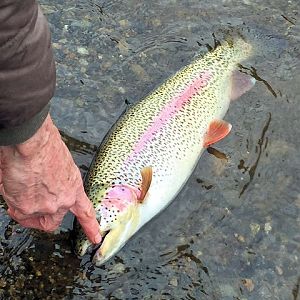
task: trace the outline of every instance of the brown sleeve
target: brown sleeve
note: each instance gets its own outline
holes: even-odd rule
[[[48,104],[54,92],[55,86],[55,66],[51,47],[50,34],[47,22],[35,0],[0,0],[0,145],[5,145],[21,143],[32,136],[41,125],[45,118],[48,112]]]

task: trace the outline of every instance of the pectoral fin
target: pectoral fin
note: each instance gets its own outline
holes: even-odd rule
[[[151,166],[146,166],[148,167],[144,167],[141,171],[142,180],[141,187],[141,193],[139,198],[139,202],[142,202],[144,199],[149,189],[151,184],[152,178],[153,173],[152,168]]]
[[[204,138],[204,147],[208,147],[213,144],[219,141],[229,134],[230,130],[231,132],[232,125],[229,123],[225,121],[221,120],[215,120],[211,122]]]

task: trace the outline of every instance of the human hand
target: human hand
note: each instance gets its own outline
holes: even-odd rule
[[[77,218],[87,236],[92,243],[99,243],[101,239],[99,228],[94,209],[84,190],[81,177],[79,170],[75,164],[69,151],[63,142],[57,129],[48,115],[42,126],[33,137],[21,144],[13,146],[4,146],[0,147],[0,192],[8,206],[8,214],[15,220],[23,226],[51,232],[59,227],[65,214],[70,210]]]

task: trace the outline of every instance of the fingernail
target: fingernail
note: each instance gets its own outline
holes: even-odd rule
[[[95,243],[97,244],[101,242],[102,238],[101,234],[99,232],[94,238]]]

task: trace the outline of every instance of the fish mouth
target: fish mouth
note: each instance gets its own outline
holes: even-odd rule
[[[127,238],[126,230],[125,232],[121,229],[125,229],[123,228],[118,227],[109,230],[104,233],[102,240],[98,245],[94,245],[91,249],[90,253],[92,258],[91,260],[93,264],[97,266],[101,266],[103,264],[107,261],[123,247],[128,237]]]
[[[111,230],[107,230],[109,231],[101,232],[100,233],[102,237],[101,241],[99,242],[101,243],[95,244],[90,244],[86,250],[84,254],[90,255],[92,257],[96,254],[98,249],[100,248],[103,243],[105,238],[109,232]]]
[[[110,259],[113,256],[123,247],[135,232],[139,229],[140,221],[139,215],[139,211],[134,204],[127,209],[126,213],[119,217],[118,221],[117,221],[108,228],[105,228],[106,230],[99,228],[102,236],[102,241],[98,244],[93,244],[87,240],[82,230],[77,237],[78,242],[74,250],[78,257],[82,257],[86,255],[91,258],[89,259],[95,266],[100,266]]]
[[[102,238],[101,242],[97,244],[90,244],[85,251],[84,255],[86,255],[90,257],[90,261],[95,265],[97,266],[101,266],[103,264],[113,256],[121,247],[120,247],[118,242],[114,240],[113,242],[111,236],[113,235],[114,237],[114,231],[115,230],[111,229],[104,232],[101,232]]]
[[[92,263],[97,266],[100,266],[106,262],[110,257],[108,258],[105,257],[101,252],[100,246],[98,246],[98,247],[94,249],[92,256]]]

